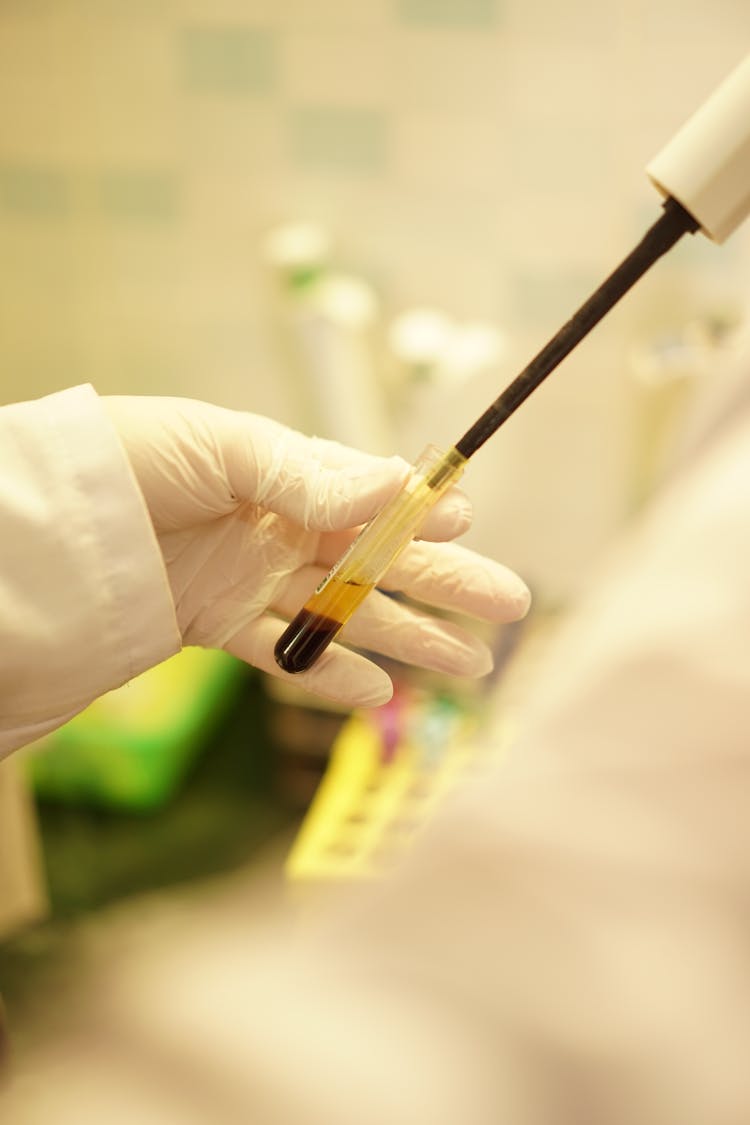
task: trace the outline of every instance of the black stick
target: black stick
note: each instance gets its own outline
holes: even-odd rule
[[[700,225],[683,206],[671,197],[665,201],[662,215],[649,229],[636,247],[480,417],[456,444],[456,449],[468,460],[558,365],[651,266],[687,232],[694,233]]]

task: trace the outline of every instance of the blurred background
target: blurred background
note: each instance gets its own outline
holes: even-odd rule
[[[643,167],[748,49],[750,19],[744,0],[387,0],[5,0],[0,7],[0,374],[3,402],[32,398],[88,380],[102,393],[187,395],[273,416],[292,425],[413,459],[427,442],[450,445],[634,244],[660,211]],[[746,320],[750,291],[750,229],[747,225],[721,248],[696,235],[671,252],[474,461],[464,481],[477,513],[466,542],[520,570],[543,608],[563,607],[577,594],[588,570],[653,488],[684,417],[714,397],[721,358]],[[169,778],[140,798],[88,781],[92,758],[72,750],[74,782],[37,769],[33,780],[41,801],[42,861],[27,804],[16,816],[12,848],[26,856],[26,916],[44,913],[51,894],[53,922],[85,914],[122,895],[237,867],[280,832],[291,834],[315,787],[310,774],[291,782],[284,762],[314,757],[313,778],[345,717],[307,711],[299,699],[275,695],[250,671],[211,669],[223,686],[189,735],[181,734]],[[2,947],[0,986],[15,997],[32,965],[64,932],[47,924]],[[3,766],[18,811],[27,769]],[[121,738],[124,720],[115,703],[104,741]]]
[[[642,168],[747,49],[750,18],[744,0],[573,0],[565,5],[539,0],[264,0],[134,3],[5,0],[0,18],[0,366],[5,400],[33,397],[75,382],[92,381],[101,393],[190,394],[310,427],[271,313],[265,237],[281,223],[313,221],[329,234],[334,262],[375,288],[384,326],[408,308],[428,306],[461,321],[489,323],[504,335],[503,361],[458,394],[445,390],[399,423],[393,446],[412,459],[427,441],[451,442],[639,237],[658,212],[658,199]],[[701,239],[685,240],[476,461],[466,483],[479,509],[473,541],[556,591],[566,593],[584,561],[616,527],[629,503],[636,401],[631,368],[633,348],[679,332],[695,317],[732,316],[747,297],[750,241],[746,227],[721,250]]]

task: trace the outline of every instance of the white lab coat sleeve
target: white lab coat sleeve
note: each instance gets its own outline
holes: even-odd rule
[[[0,757],[60,725],[94,699],[179,650],[181,642],[164,565],[148,512],[122,445],[92,386],[78,386],[35,401],[0,408]]]

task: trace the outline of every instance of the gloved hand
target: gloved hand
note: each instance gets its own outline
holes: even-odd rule
[[[102,400],[121,438],[149,510],[163,555],[184,644],[223,648],[269,673],[286,678],[275,662],[272,651],[286,620],[295,614],[356,533],[400,487],[409,469],[404,460],[373,457],[331,442],[305,436],[266,418],[187,399],[147,397],[109,397]],[[521,618],[529,606],[529,591],[515,574],[493,561],[450,543],[420,541],[409,546],[388,573],[385,586],[435,606],[461,611],[494,623]],[[340,635],[350,643],[410,663],[455,675],[480,676],[491,670],[490,651],[475,636],[453,624],[419,612],[374,590]],[[333,644],[312,669],[293,678],[301,687],[352,706],[377,706],[389,700],[393,689],[388,675],[365,657]],[[467,530],[472,510],[461,490],[451,489],[431,513],[421,533],[427,540],[447,540]]]

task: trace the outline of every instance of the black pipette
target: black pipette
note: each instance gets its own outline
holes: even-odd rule
[[[665,202],[662,215],[649,229],[636,247],[609,276],[470,428],[456,444],[456,449],[467,459],[474,454],[614,306],[647,270],[687,232],[693,233],[701,226],[694,217],[671,196]]]

